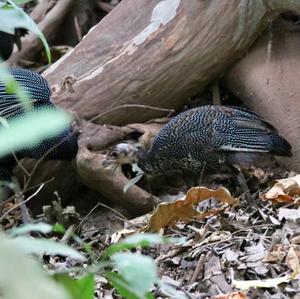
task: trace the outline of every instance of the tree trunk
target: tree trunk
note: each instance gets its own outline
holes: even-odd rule
[[[300,45],[299,26],[294,27],[295,31],[291,27],[285,28],[279,25],[271,31],[267,31],[263,37],[258,40],[246,56],[235,65],[225,76],[225,83],[236,95],[242,99],[245,104],[265,118],[276,127],[283,136],[292,144],[293,150],[293,157],[280,160],[292,169],[300,172],[300,142],[299,138],[300,124],[300,91],[299,87],[300,69],[300,56],[299,49]]]
[[[48,69],[44,74],[54,89],[53,100],[62,107],[75,111],[80,118],[91,119],[111,108],[126,104],[139,104],[177,109],[186,104],[189,98],[218,76],[245,52],[267,25],[283,11],[300,9],[299,1],[235,0],[220,1],[216,0],[205,1],[193,0],[186,1],[174,0],[123,0],[120,4],[89,32],[79,45]],[[119,109],[97,119],[98,123],[122,124],[126,123],[141,122],[163,114],[152,109],[127,107],[126,109]]]

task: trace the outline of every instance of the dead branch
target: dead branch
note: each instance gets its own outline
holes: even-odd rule
[[[47,39],[51,39],[52,36],[59,30],[61,22],[62,22],[72,3],[72,0],[59,0],[56,4],[46,15],[44,19],[38,24],[41,30]],[[8,62],[11,65],[15,65],[20,59],[27,60],[31,60],[43,47],[42,43],[36,35],[31,33],[25,37],[22,41],[22,50],[18,52],[13,53]]]
[[[140,214],[148,212],[160,201],[159,199],[136,186],[130,187],[126,193],[123,192],[123,188],[129,180],[124,175],[119,166],[116,170],[114,167],[104,167],[103,163],[106,159],[106,155],[99,151],[100,144],[103,148],[106,146],[112,145],[112,143],[125,137],[133,129],[92,125],[94,124],[89,124],[83,127],[83,131],[80,137],[79,144],[79,152],[76,159],[77,172],[81,181],[82,182],[93,190],[97,191],[101,194],[111,203],[125,208],[133,214]],[[97,136],[99,147],[95,144],[95,139],[91,136]],[[92,149],[98,147],[98,151],[90,151]]]
[[[47,12],[55,5],[56,1],[57,0],[40,0],[36,6],[34,8],[30,14],[31,18],[37,23],[40,23],[44,18]]]

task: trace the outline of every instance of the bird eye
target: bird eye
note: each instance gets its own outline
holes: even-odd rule
[[[116,151],[112,151],[114,152],[111,152],[111,156],[115,158],[116,158],[118,157],[118,153]]]

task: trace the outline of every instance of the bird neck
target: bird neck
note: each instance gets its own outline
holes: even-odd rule
[[[139,150],[137,155],[138,157],[138,164],[141,169],[146,173],[150,174],[154,174],[162,171],[160,168],[160,166],[156,161],[155,157],[154,157],[152,152],[151,149],[147,151],[143,149],[142,149],[140,150]]]

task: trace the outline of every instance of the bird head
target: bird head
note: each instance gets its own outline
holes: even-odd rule
[[[107,159],[103,162],[103,166],[106,167],[112,164],[117,165],[133,164],[138,162],[141,156],[142,155],[143,155],[145,151],[142,145],[138,144],[119,143],[111,149],[111,150],[107,155]]]

